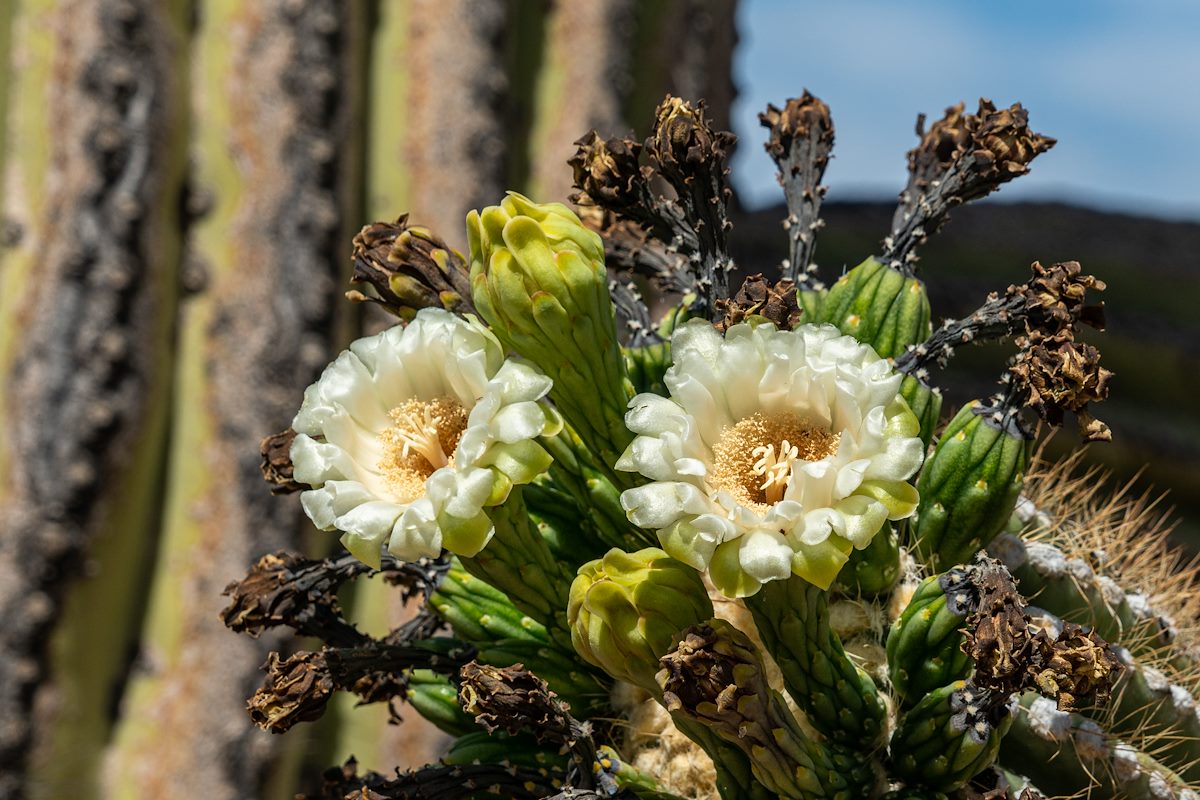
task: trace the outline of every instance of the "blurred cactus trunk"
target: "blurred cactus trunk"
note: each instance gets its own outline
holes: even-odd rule
[[[280,740],[252,728],[243,708],[266,652],[280,645],[231,636],[218,622],[222,588],[261,554],[284,546],[312,551],[296,496],[272,498],[258,476],[257,440],[288,425],[305,387],[348,339],[387,320],[343,312],[350,238],[361,224],[407,212],[461,248],[466,210],[495,202],[509,188],[565,200],[572,139],[590,126],[615,135],[647,122],[645,110],[669,91],[708,99],[717,125],[728,125],[735,2],[603,0],[592,4],[537,0],[166,0],[11,0],[0,4],[0,165],[4,183],[0,223],[0,606],[0,797],[285,797],[315,785],[315,770],[354,754],[375,769],[434,759],[441,741],[409,713],[404,728],[389,726],[383,708],[336,714],[316,738]],[[385,629],[404,613],[367,582],[350,601],[363,629]]]

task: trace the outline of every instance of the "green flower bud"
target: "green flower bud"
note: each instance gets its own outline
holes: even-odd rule
[[[909,537],[918,560],[938,572],[967,561],[1004,529],[1016,504],[1030,458],[1032,441],[1011,416],[973,400],[963,407],[944,431],[932,455],[927,459],[917,485],[920,502],[917,512],[909,521]]]
[[[900,395],[905,399],[920,425],[920,437],[927,447],[940,420],[940,413],[943,399],[941,391],[922,378],[911,374],[906,374],[900,388]]]
[[[713,617],[712,604],[698,572],[656,548],[648,548],[632,553],[613,548],[602,558],[583,565],[571,588],[568,609],[568,617],[575,649],[585,659],[615,677],[657,694],[660,690],[654,676],[660,668],[659,659],[671,649],[684,629]]]
[[[614,310],[610,297],[602,240],[569,209],[560,203],[536,204],[518,193],[511,193],[499,204],[467,216],[473,298],[479,313],[505,345],[536,364],[555,382],[549,396],[584,441],[609,468],[633,437],[624,426],[624,414],[632,392],[616,333]]]
[[[819,321],[834,324],[843,332],[871,345],[879,355],[888,358],[900,355],[909,346],[921,342],[930,335],[931,309],[923,282],[873,258],[868,258],[837,281],[829,290],[820,307]]]
[[[887,657],[889,674],[895,695],[906,707],[917,702],[928,693],[968,676],[974,665],[972,659],[961,649],[965,639],[962,632],[967,616],[977,608],[977,592],[969,582],[968,574],[963,569],[953,569],[941,575],[925,579],[919,586],[902,614],[892,625],[887,640]]]

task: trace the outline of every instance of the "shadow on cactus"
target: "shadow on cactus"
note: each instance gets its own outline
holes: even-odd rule
[[[1080,327],[1103,328],[1102,283],[1073,262],[1033,266],[1030,278],[986,297],[971,316],[934,325],[916,253],[954,209],[1020,175],[1055,142],[1030,130],[1022,107],[949,108],[908,155],[910,178],[881,249],[826,286],[813,259],[834,129],[827,106],[807,93],[761,115],[788,205],[789,260],[745,278],[727,253],[730,134],[712,130],[702,107],[668,96],[646,141],[583,136],[573,159],[577,210],[513,194],[468,217],[468,254],[406,220],[368,226],[355,241],[355,300],[375,302],[398,317],[396,327],[353,343],[306,393],[291,431],[264,441],[264,473],[277,492],[296,491],[316,526],[339,534],[348,553],[322,560],[270,554],[230,588],[226,624],[250,635],[280,625],[322,642],[320,649],[272,658],[249,710],[257,724],[276,733],[320,717],[336,692],[412,708],[455,738],[443,761],[391,777],[335,767],[318,797],[449,798],[1192,798],[1200,773],[1196,572],[1164,549],[1164,520],[1148,498],[1108,492],[1100,475],[1073,476],[1077,459],[1046,465],[1034,451],[1036,423],[1056,428],[1070,411],[1086,441],[1110,438],[1090,408],[1107,396],[1110,377]],[[966,344],[1008,340],[1014,353],[994,395],[970,401],[944,422],[935,374]],[[336,602],[339,585],[374,576],[421,606],[414,619],[380,639],[359,632]]]

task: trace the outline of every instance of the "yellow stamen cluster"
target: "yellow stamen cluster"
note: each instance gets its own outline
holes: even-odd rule
[[[766,512],[770,505],[782,500],[790,479],[792,464],[796,461],[817,461],[836,452],[841,436],[814,425],[795,412],[785,412],[769,415],[757,412],[725,429],[713,447],[713,462],[710,477],[716,487],[730,492],[738,503],[762,513]]]
[[[409,399],[388,413],[394,424],[379,434],[384,453],[378,469],[398,502],[410,502],[422,496],[426,479],[436,470],[453,463],[453,453],[467,425],[468,411],[456,400],[446,396],[428,401]]]

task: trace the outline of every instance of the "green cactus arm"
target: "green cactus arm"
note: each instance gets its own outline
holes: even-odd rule
[[[567,597],[575,573],[572,567],[556,558],[545,541],[538,533],[527,512],[521,490],[514,489],[504,504],[488,510],[495,528],[493,538],[481,552],[474,556],[461,558],[460,563],[467,572],[503,592],[516,608],[546,628],[551,640],[569,650],[571,646],[569,628],[566,622]]]
[[[879,355],[889,358],[900,355],[910,346],[922,341],[930,334],[931,309],[923,282],[873,258],[869,258],[843,276],[830,288],[813,320],[834,324],[843,332],[871,345]],[[808,310],[801,292],[801,304]]]
[[[1086,796],[1095,800],[1194,800],[1196,794],[1174,773],[1148,755],[1112,737],[1099,724],[1078,715],[1057,711],[1054,702],[1028,692],[1020,698],[1020,706],[1011,731],[1002,744],[999,757],[1000,764],[1027,776],[1043,792],[1056,795]]]
[[[1131,662],[1113,691],[1112,697],[1105,706],[1087,711],[1087,715],[1100,722],[1115,736],[1141,747],[1154,755],[1155,759],[1191,784],[1200,785],[1200,712],[1193,694],[1184,687],[1170,682],[1160,671]]]
[[[830,628],[827,593],[798,576],[787,580],[767,582],[760,592],[744,601],[752,614],[765,648],[777,662],[782,672],[786,689],[815,729],[835,742],[853,744],[869,752],[881,746],[886,728],[886,707],[872,679],[849,659],[838,637]]]
[[[620,503],[620,488],[610,480],[608,471],[600,467],[575,431],[567,426],[555,437],[543,437],[541,444],[554,459],[547,476],[554,486],[569,495],[574,501],[581,524],[593,528],[596,537],[605,546],[592,557],[600,556],[605,548],[612,547],[635,549],[657,543],[652,535],[630,523]]]
[[[443,732],[453,736],[459,736],[477,731],[478,727],[474,720],[462,711],[457,699],[457,690],[446,676],[423,668],[410,672],[405,700],[413,709]]]
[[[1005,704],[990,692],[963,681],[956,681],[927,695],[902,718],[889,744],[892,774],[913,786],[937,791],[950,792],[965,785],[968,781],[995,761],[1001,742],[1011,725],[1012,717]]]

